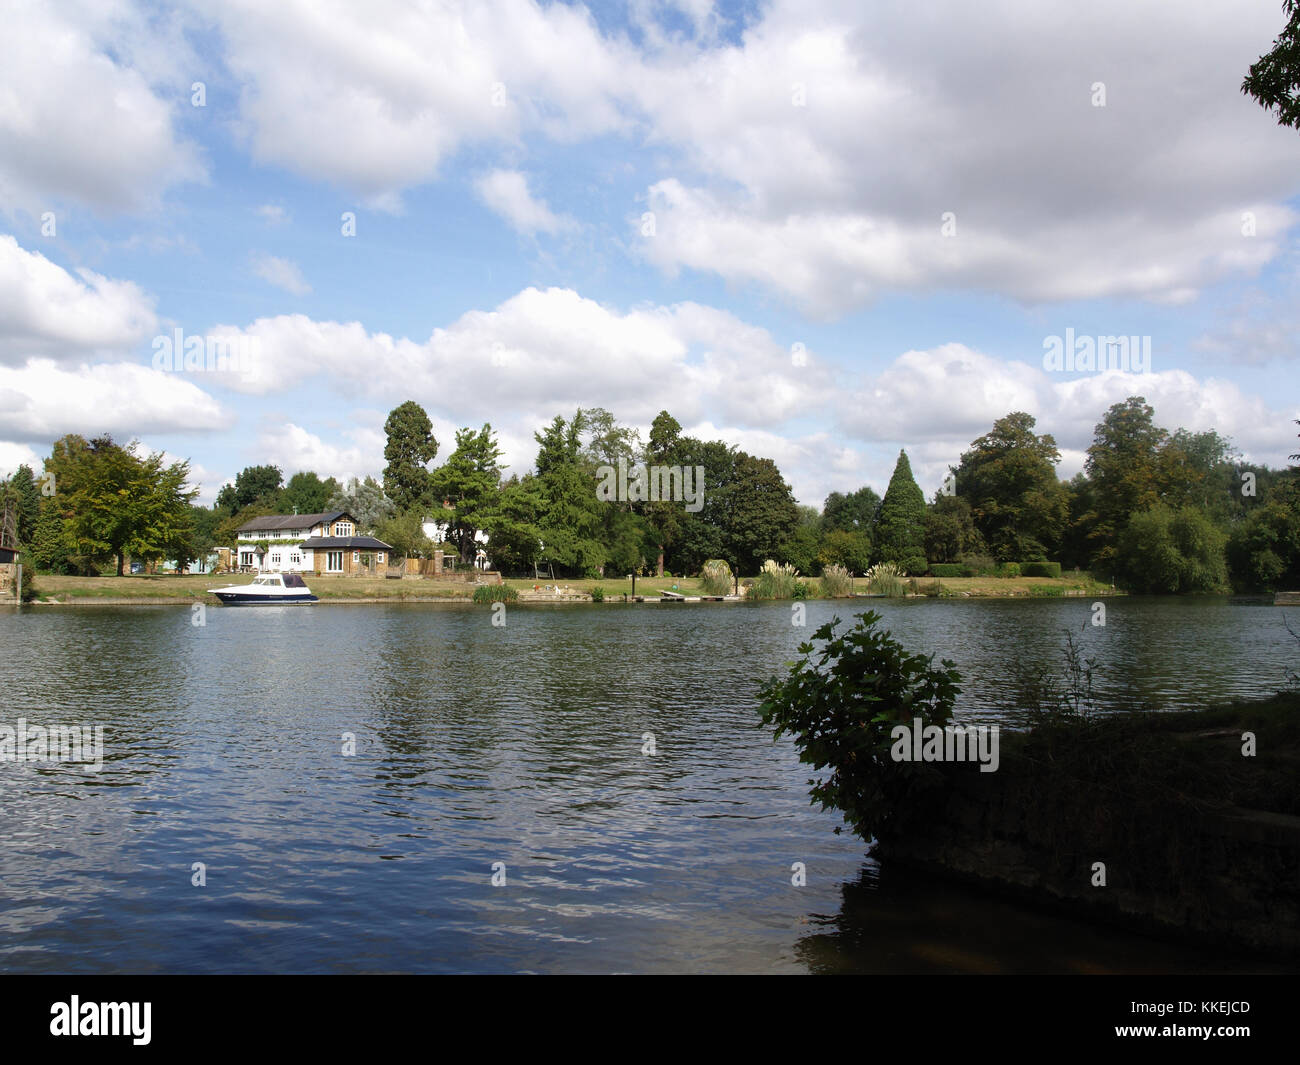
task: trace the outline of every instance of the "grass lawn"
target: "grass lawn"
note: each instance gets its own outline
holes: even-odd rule
[[[250,583],[251,575],[143,575],[92,577],[37,575],[33,578],[40,599],[187,599],[216,602],[207,592],[209,588]],[[1115,594],[1110,586],[1073,574],[1055,578],[1026,577],[1010,578],[917,578],[917,590],[932,593],[937,584],[943,597],[1043,597]],[[408,598],[469,598],[474,585],[459,582],[416,579],[394,580],[329,576],[309,576],[311,591],[322,599]],[[587,595],[594,586],[603,588],[607,601],[632,593],[632,582],[623,576],[609,579],[508,579],[505,583],[523,593],[553,585]],[[664,577],[638,577],[635,582],[637,595],[656,596],[662,591],[674,591],[687,596],[705,595],[700,578]],[[855,591],[866,592],[866,581],[860,577],[854,580]],[[811,579],[814,595],[820,582]]]

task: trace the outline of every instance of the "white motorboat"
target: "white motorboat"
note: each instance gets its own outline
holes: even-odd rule
[[[301,575],[294,573],[270,573],[259,575],[250,585],[232,586],[208,590],[224,605],[275,605],[317,602],[318,598],[310,592]]]

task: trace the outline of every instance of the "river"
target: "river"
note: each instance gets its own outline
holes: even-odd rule
[[[1017,907],[980,893],[882,868],[807,797],[808,768],[757,724],[755,691],[824,620],[874,607],[907,646],[953,658],[964,677],[959,716],[969,721],[1001,719],[1014,661],[1056,661],[1068,629],[1098,661],[1098,690],[1116,705],[1133,698],[1168,707],[1277,691],[1296,655],[1280,609],[1219,599],[1107,599],[1105,627],[1093,625],[1090,601],[809,601],[802,629],[790,604],[509,606],[499,627],[488,607],[430,604],[251,608],[49,607],[0,610],[4,723],[103,725],[104,767],[0,762],[0,970],[15,972],[600,972],[1237,971],[1267,966]]]

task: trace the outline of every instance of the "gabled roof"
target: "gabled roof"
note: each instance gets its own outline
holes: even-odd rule
[[[279,515],[267,515],[252,519],[236,529],[237,533],[287,530],[308,529],[319,523],[330,523],[342,517],[352,518],[347,512],[323,512],[316,514]]]
[[[353,536],[349,537],[313,537],[305,539],[300,546],[306,549],[342,549],[388,551],[392,550],[391,546],[371,536]]]

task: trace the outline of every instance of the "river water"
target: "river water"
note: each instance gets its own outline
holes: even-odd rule
[[[831,813],[808,804],[808,768],[757,724],[755,690],[823,620],[873,607],[907,646],[953,658],[964,677],[960,716],[969,721],[1000,719],[1013,663],[1037,657],[1054,662],[1069,630],[1097,660],[1103,696],[1179,707],[1277,691],[1296,655],[1279,609],[1224,600],[1112,599],[1102,628],[1085,600],[807,602],[804,628],[789,604],[510,606],[500,627],[487,607],[423,604],[208,609],[200,619],[187,607],[61,607],[0,610],[0,725],[103,725],[104,768],[0,761],[0,970],[22,972],[929,972],[1157,972],[1261,970],[1261,964],[1076,922],[879,866]],[[799,862],[807,883],[791,883]]]

